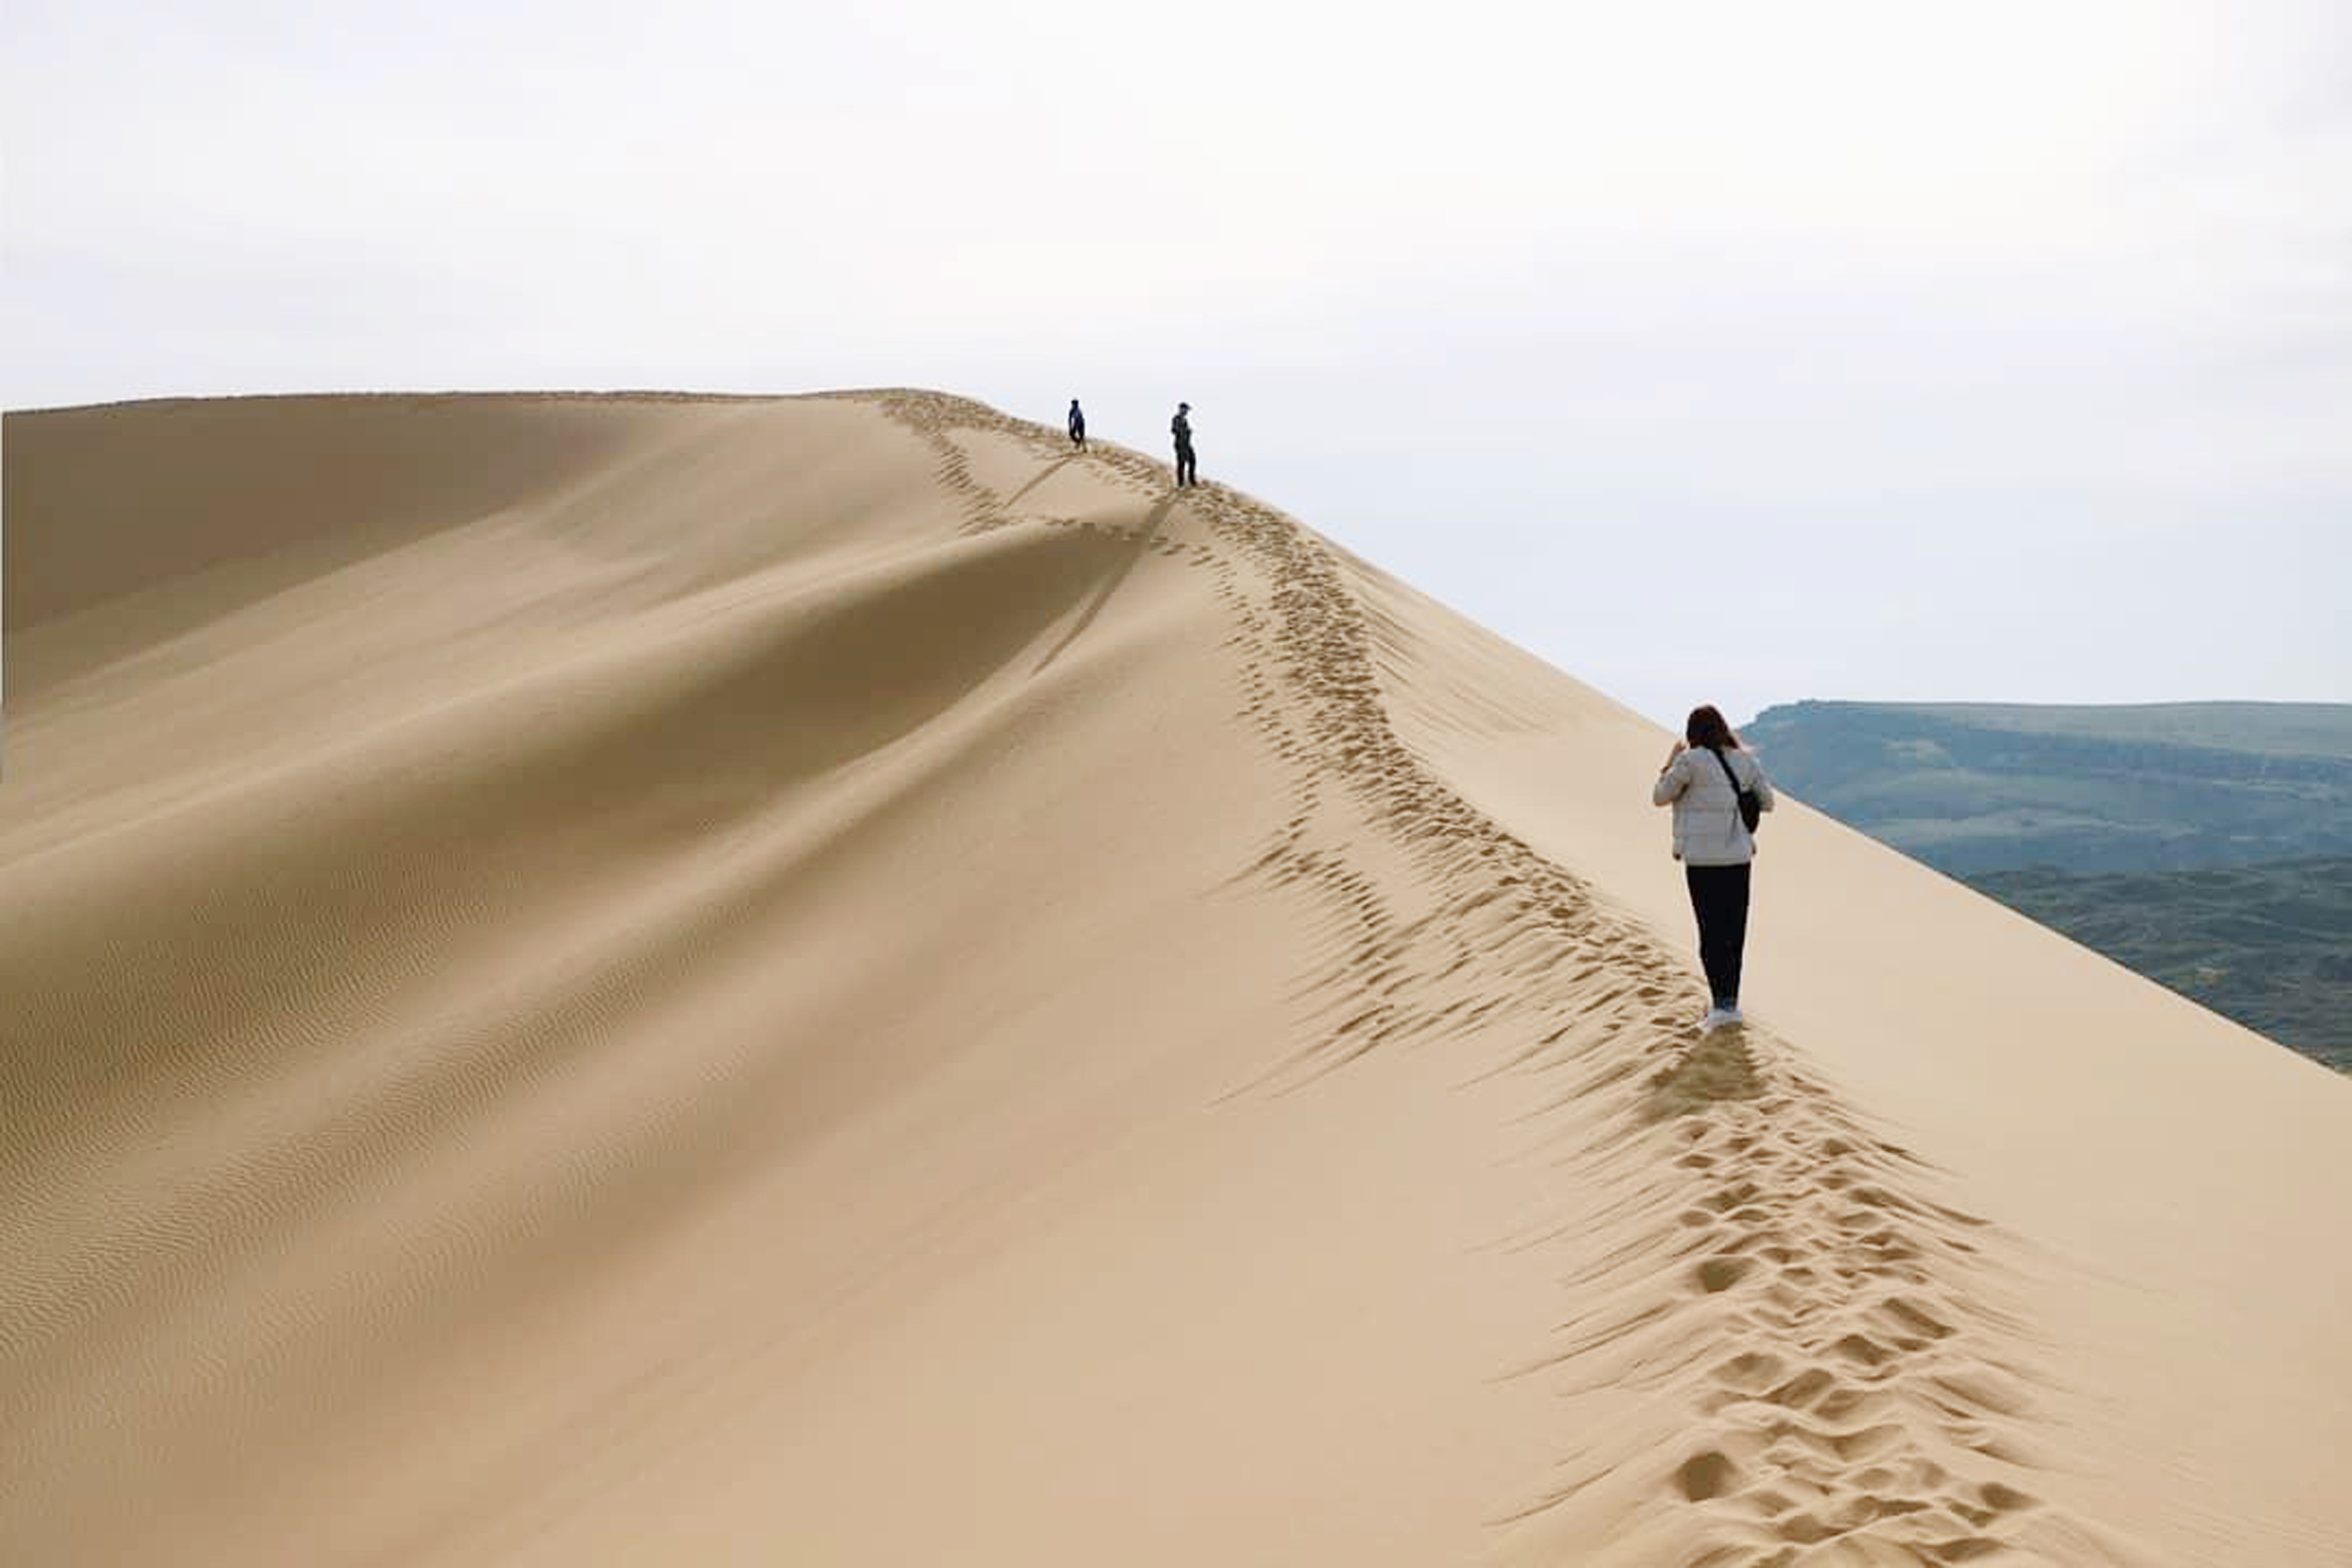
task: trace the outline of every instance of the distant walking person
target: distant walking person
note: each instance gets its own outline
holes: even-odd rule
[[[1711,1007],[1701,1023],[1702,1033],[1743,1022],[1739,1005],[1755,843],[1754,816],[1774,807],[1774,795],[1762,766],[1743,746],[1715,706],[1701,706],[1689,713],[1685,740],[1675,744],[1653,789],[1654,804],[1673,806],[1673,853],[1685,864],[1687,885],[1698,929],[1701,960],[1711,992]]]
[[[1078,399],[1074,398],[1070,402],[1067,417],[1067,427],[1069,436],[1074,446],[1082,450],[1085,446],[1085,419]]]
[[[1197,461],[1194,453],[1188,403],[1180,402],[1171,425],[1174,442],[1176,469],[1176,482],[1179,487],[1197,485]]]

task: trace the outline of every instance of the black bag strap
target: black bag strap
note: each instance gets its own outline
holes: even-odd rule
[[[1735,815],[1742,825],[1752,834],[1757,830],[1761,813],[1761,798],[1747,786],[1743,785],[1721,750],[1712,746],[1707,749],[1713,753],[1733,787],[1735,795]]]
[[[1736,796],[1747,792],[1747,787],[1741,784],[1735,771],[1730,768],[1728,761],[1721,749],[1711,746],[1706,749],[1714,755],[1732,784]]]

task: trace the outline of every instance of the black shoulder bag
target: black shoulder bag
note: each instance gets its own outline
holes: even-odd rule
[[[1758,830],[1762,814],[1762,802],[1755,790],[1743,786],[1720,749],[1709,746],[1710,752],[1715,756],[1735,790],[1740,818],[1752,835]]]

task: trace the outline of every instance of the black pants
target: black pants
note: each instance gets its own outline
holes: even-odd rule
[[[1751,864],[1714,866],[1686,865],[1686,879],[1699,931],[1701,958],[1714,1003],[1736,1005],[1740,992],[1751,887]]]
[[[1188,443],[1176,447],[1176,483],[1180,486],[1197,484],[1197,461],[1192,447]]]

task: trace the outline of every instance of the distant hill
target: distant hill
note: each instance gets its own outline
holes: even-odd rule
[[[2057,707],[1807,702],[1768,709],[1743,731],[1789,792],[2212,1009],[2342,1070],[2352,1071],[2352,705],[2213,703],[2127,707]]]
[[[1768,709],[1743,731],[1791,793],[1917,858],[1957,876],[2038,865],[2080,872],[2149,872],[2352,854],[2352,705],[2216,703],[2120,707],[2054,707],[1805,702]]]
[[[2324,858],[2141,875],[2068,873],[2047,868],[1992,872],[1966,880],[2022,913],[2227,1016],[2341,1070],[2352,1071],[2352,859]]]

